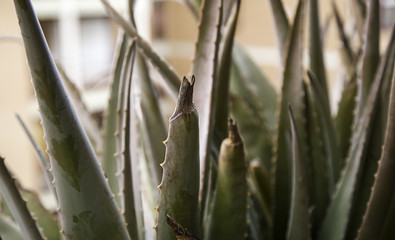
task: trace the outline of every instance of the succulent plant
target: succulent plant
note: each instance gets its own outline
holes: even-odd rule
[[[43,207],[36,194],[22,189],[12,177],[1,157],[0,164],[0,187],[1,193],[0,236],[5,239],[148,239],[147,230],[154,226],[158,240],[177,239],[320,239],[394,239],[395,235],[392,225],[395,221],[395,126],[395,86],[394,82],[395,44],[394,26],[385,53],[380,56],[379,0],[355,1],[355,24],[361,43],[352,44],[334,2],[333,11],[342,46],[340,50],[345,68],[344,87],[336,116],[332,114],[328,84],[323,57],[324,52],[317,0],[299,0],[294,19],[289,21],[280,0],[270,0],[282,61],[282,88],[278,93],[257,66],[234,39],[241,0],[182,1],[199,21],[199,32],[190,80],[183,78],[140,36],[133,20],[133,1],[129,1],[129,19],[125,18],[113,9],[106,0],[102,1],[113,21],[119,24],[124,33],[121,39],[101,138],[95,135],[99,131],[64,74],[54,63],[30,0],[13,0],[18,17],[47,146],[48,159],[19,118],[39,157],[48,186],[60,206],[55,213]],[[176,108],[166,128],[148,62],[157,69],[168,88],[168,94],[175,102]],[[306,31],[308,35],[309,66],[305,68],[302,64]],[[149,220],[156,221],[156,225],[148,226]]]

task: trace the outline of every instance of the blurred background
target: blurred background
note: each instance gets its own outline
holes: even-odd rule
[[[99,0],[32,0],[44,32],[55,60],[60,64],[70,78],[81,91],[88,108],[96,117],[99,123],[105,106],[107,102],[116,46],[119,37],[118,28],[106,15],[104,8]],[[12,0],[2,0],[0,6],[0,155],[5,157],[7,165],[24,187],[37,191],[42,190],[45,186],[33,148],[15,117],[16,113],[20,114],[36,138],[45,150],[40,122],[18,25]],[[188,76],[195,47],[194,43],[197,38],[198,23],[188,8],[179,1],[137,0],[136,20],[140,34],[151,43],[156,51],[170,62],[181,76]],[[278,90],[281,85],[281,76],[280,61],[270,7],[268,0],[242,0],[240,17],[236,37]],[[323,29],[323,43],[325,47],[325,59],[331,94],[334,105],[342,87],[342,81],[337,81],[341,62],[338,50],[340,45],[330,1],[319,1],[321,14],[321,25]],[[382,49],[386,46],[390,28],[395,18],[395,0],[381,0]],[[347,19],[351,10],[346,1],[335,0],[343,19]],[[296,8],[297,0],[283,0],[288,15],[291,19]],[[126,13],[127,0],[114,0],[110,3],[120,12]]]

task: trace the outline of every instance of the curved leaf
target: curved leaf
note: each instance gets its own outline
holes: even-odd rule
[[[0,188],[1,194],[4,198],[13,216],[21,229],[24,238],[29,239],[43,239],[43,238],[36,224],[36,221],[32,217],[27,207],[26,202],[22,198],[18,190],[15,182],[5,165],[4,159],[0,156]]]
[[[1,236],[3,240],[24,240],[24,238],[18,225],[14,222],[13,222],[11,218],[5,215],[1,214],[0,215],[0,228]]]
[[[15,6],[20,25],[33,84],[41,115],[42,122],[51,162],[63,225],[63,232],[68,239],[73,237],[82,239],[93,238],[108,238],[129,239],[128,235],[110,189],[107,184],[97,159],[86,135],[81,126],[69,101],[46,43],[41,29],[30,2],[26,0],[14,0]]]
[[[272,9],[272,13],[274,20],[275,27],[277,36],[278,45],[280,53],[280,56],[282,60],[282,63],[284,63],[286,56],[287,42],[289,34],[289,29],[291,28],[284,8],[282,4],[282,0],[269,0]]]

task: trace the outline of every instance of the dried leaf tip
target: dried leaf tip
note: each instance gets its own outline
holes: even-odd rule
[[[194,237],[191,233],[187,231],[187,229],[173,219],[167,214],[166,215],[166,222],[173,230],[178,240],[199,240],[198,238]]]
[[[174,120],[176,118],[181,115],[188,114],[194,111],[195,110],[195,106],[193,103],[193,89],[195,81],[195,76],[193,75],[191,79],[191,83],[185,76],[183,79],[179,92],[179,94],[176,108],[174,113],[170,119],[170,121]]]
[[[242,140],[239,133],[237,125],[233,120],[232,118],[229,118],[228,123],[228,137],[231,141],[234,144],[238,144],[242,143]]]

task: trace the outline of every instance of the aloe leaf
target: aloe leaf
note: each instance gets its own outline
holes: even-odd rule
[[[395,57],[395,30],[394,28],[387,51],[384,56],[385,62],[380,63],[385,65],[381,76],[382,80],[382,85],[379,91],[377,101],[372,119],[372,126],[374,126],[374,130],[371,134],[367,141],[366,153],[362,156],[364,163],[361,168],[359,184],[356,186],[351,211],[350,220],[347,227],[346,238],[355,238],[362,221],[363,215],[365,214],[367,205],[366,204],[369,200],[371,193],[371,188],[374,184],[374,175],[377,171],[378,167],[378,161],[382,154],[382,147],[384,143],[385,133],[388,116],[388,105],[390,97],[390,93]]]
[[[0,214],[0,228],[1,238],[4,240],[24,240],[24,238],[18,225],[8,216],[1,213]]]
[[[232,78],[236,77],[231,81],[238,80],[238,88],[241,88],[237,92],[243,96],[249,103],[252,107],[257,108],[256,111],[262,112],[264,117],[260,117],[266,120],[270,130],[274,132],[276,121],[276,113],[278,96],[274,88],[267,78],[262,72],[257,64],[249,57],[245,51],[239,44],[235,44],[233,51],[233,55]],[[239,72],[236,75],[233,71]]]
[[[39,227],[42,231],[43,236],[44,236],[48,239],[54,240],[57,239],[62,239],[60,232],[60,228],[57,219],[55,215],[47,210],[42,204],[37,194],[26,190],[21,189],[20,192],[23,198],[27,202],[27,206],[30,212],[36,221]]]
[[[310,219],[311,219],[311,235],[313,239],[320,228],[323,219],[326,213],[330,198],[329,178],[328,163],[325,154],[325,150],[323,132],[323,128],[320,124],[319,114],[323,114],[319,112],[321,106],[317,103],[317,101],[313,96],[312,87],[306,83],[305,85],[306,101],[306,121],[309,148],[308,150],[309,156],[307,164],[305,166],[308,181],[309,203],[312,208]]]
[[[124,176],[124,204],[125,208],[124,215],[128,231],[131,239],[144,239],[144,227],[142,211],[142,204],[140,191],[139,187],[140,187],[139,179],[137,161],[136,157],[139,155],[136,152],[137,148],[135,147],[137,143],[136,137],[137,131],[135,125],[137,120],[132,115],[134,115],[132,111],[131,82],[132,76],[130,75],[125,86],[126,92],[126,105],[124,106],[125,118],[123,139],[124,145],[124,149],[122,153],[124,157],[124,168],[123,172]]]
[[[369,10],[366,24],[364,44],[363,48],[362,65],[361,71],[360,82],[358,86],[357,116],[359,117],[362,115],[365,104],[367,100],[372,83],[374,79],[379,62],[380,56],[379,44],[380,40],[380,29],[379,0],[369,0]]]
[[[337,134],[342,160],[344,162],[347,156],[349,150],[353,124],[354,114],[355,105],[356,105],[355,99],[357,91],[357,87],[356,78],[354,77],[348,81],[344,87],[339,104],[338,111],[335,120],[335,126]]]
[[[38,144],[30,132],[26,125],[18,114],[17,113],[16,117],[28,137],[30,141],[33,146],[39,160],[39,163],[42,171],[44,175],[44,178],[49,190],[54,194],[56,194],[56,192],[54,186],[52,182],[53,180],[53,176],[51,172],[50,171],[50,165],[48,161],[47,157]]]
[[[85,131],[88,136],[91,143],[96,151],[101,153],[102,139],[100,135],[100,130],[97,122],[92,116],[84,102],[80,91],[77,87],[67,75],[61,67],[57,66],[65,87],[70,100],[71,101],[79,119],[80,119],[82,125]]]
[[[155,91],[144,56],[138,52],[136,60],[136,69],[137,73],[135,79],[135,87],[139,89],[139,95],[137,101],[141,114],[138,115],[141,124],[142,130],[145,134],[142,135],[146,149],[151,176],[156,187],[160,183],[162,172],[160,165],[165,155],[165,147],[162,142],[166,139],[167,132],[159,106],[158,97],[154,91]]]
[[[361,228],[359,231],[357,239],[363,240],[364,239],[371,239],[376,238],[381,235],[385,221],[387,215],[391,205],[391,202],[395,192],[395,174],[394,170],[395,168],[395,148],[393,147],[395,143],[395,85],[392,80],[392,85],[388,124],[385,136],[385,140],[381,158],[379,162],[379,166],[375,181]]]
[[[251,109],[244,99],[239,96],[234,96],[232,95],[230,99],[231,101],[231,108],[232,114],[235,119],[238,123],[239,128],[244,141],[249,160],[256,158],[259,158],[260,162],[263,164],[266,169],[271,169],[272,153],[273,144],[272,141],[272,135],[268,129],[267,125],[265,125],[263,121],[255,116],[257,116],[255,109]]]
[[[4,159],[0,156],[0,188],[1,194],[4,198],[14,218],[18,224],[25,239],[43,239],[43,238],[36,224],[36,221],[32,217],[27,207],[26,202],[22,198],[19,192],[15,182],[5,165]]]
[[[344,51],[348,63],[352,63],[355,61],[356,55],[353,50],[351,46],[350,41],[348,37],[345,32],[344,25],[344,24],[340,16],[336,3],[333,0],[332,2],[332,9],[335,17],[335,21],[340,39],[342,44],[342,48]]]
[[[304,163],[302,146],[300,142],[300,138],[291,106],[289,106],[289,115],[291,123],[292,129],[292,188],[290,214],[288,225],[287,239],[310,239],[309,218],[309,204],[307,186],[307,178]]]
[[[220,39],[220,34],[222,6],[222,0],[203,1],[201,18],[199,26],[199,33],[196,46],[194,60],[192,64],[191,72],[196,78],[196,90],[194,95],[194,99],[199,115],[199,121],[200,137],[199,141],[200,151],[200,160],[204,167],[208,167],[208,163],[210,155],[212,134],[215,110],[215,96],[218,77],[217,78],[218,70],[218,59]],[[209,172],[205,170],[205,175]]]
[[[154,51],[148,42],[143,39],[137,32],[133,25],[132,25],[127,21],[111,6],[107,0],[101,0],[109,14],[109,17],[113,19],[115,23],[121,26],[127,35],[133,38],[136,37],[139,44],[138,45],[139,47],[151,61],[154,66],[158,68],[158,70],[167,82],[175,97],[180,86],[180,78],[179,76],[171,65]]]
[[[218,132],[221,137],[221,141],[226,137],[227,133],[227,121],[229,117],[229,93],[230,71],[232,63],[232,52],[234,39],[238,18],[240,7],[240,1],[237,1],[236,3],[226,30],[223,39],[222,47],[220,51],[219,67],[218,72],[218,84],[216,97],[215,114],[215,128]]]
[[[108,238],[129,239],[127,232],[111,192],[107,184],[97,159],[87,137],[80,124],[68,98],[45,40],[41,29],[30,2],[23,0],[14,0],[15,6],[20,25],[36,96],[41,114],[41,118],[53,172],[63,225],[63,232],[67,238],[73,237],[82,239],[93,238]]]
[[[308,72],[308,74],[311,84],[314,96],[316,100],[317,105],[318,117],[320,124],[320,128],[322,132],[327,160],[327,164],[329,173],[329,182],[330,192],[333,192],[334,188],[334,185],[337,181],[339,177],[342,165],[342,161],[334,125],[332,121],[329,99],[326,96],[325,91],[320,82],[312,72]]]
[[[282,61],[284,63],[286,56],[287,42],[289,35],[289,29],[291,28],[284,8],[282,2],[282,0],[269,0],[272,10],[272,15],[273,15],[276,32],[279,50]]]
[[[333,197],[323,224],[319,237],[319,239],[343,239],[346,233],[346,228],[350,220],[350,213],[351,215],[353,201],[359,201],[354,197],[358,194],[357,184],[362,184],[361,180],[364,173],[363,167],[366,163],[366,155],[369,144],[368,140],[371,135],[372,130],[374,126],[374,120],[373,116],[377,111],[377,104],[379,96],[379,91],[382,85],[383,79],[385,75],[387,65],[391,46],[395,42],[393,39],[387,50],[385,56],[383,56],[373,83],[362,115],[356,123],[355,129],[352,138],[352,143],[346,164]]]
[[[290,167],[291,161],[291,150],[288,143],[288,137],[291,133],[291,128],[288,116],[288,103],[292,104],[294,110],[296,126],[300,129],[304,129],[304,111],[305,107],[304,103],[303,74],[303,70],[301,61],[303,54],[303,45],[304,27],[306,10],[306,1],[300,0],[298,4],[297,11],[295,17],[294,24],[290,33],[288,49],[283,76],[282,98],[279,108],[280,113],[279,117],[275,169],[274,213],[274,239],[284,239],[285,237],[290,206],[291,196],[291,171]],[[301,134],[301,141],[305,142],[305,137]]]
[[[322,88],[324,96],[329,100],[329,95],[326,76],[324,60],[324,54],[323,50],[324,50],[321,38],[321,34],[319,14],[318,0],[310,0],[309,3],[309,52],[310,60],[309,64],[310,66],[310,70],[316,75],[319,82]]]
[[[196,1],[192,0],[183,0],[182,2],[189,8],[195,18],[198,19],[200,15],[200,7],[197,3]]]
[[[120,185],[118,179],[116,175],[118,171],[118,163],[115,154],[117,150],[116,143],[116,139],[114,135],[116,131],[117,121],[117,110],[119,89],[121,78],[121,74],[128,43],[127,37],[123,33],[122,39],[119,45],[119,49],[114,71],[107,107],[105,111],[103,127],[103,135],[102,158],[101,165],[104,172],[108,180],[108,183],[112,192],[115,196],[116,201],[119,207],[121,207],[121,200],[119,195],[120,189]]]
[[[216,239],[243,239],[246,229],[247,197],[247,186],[246,175],[247,169],[243,142],[240,136],[236,125],[231,118],[229,121],[228,125],[229,131],[228,137],[222,143],[218,163],[218,178],[216,187],[216,191],[214,199],[213,211],[209,220],[208,227],[205,234],[205,239],[209,240]]]
[[[184,79],[181,88],[175,112],[169,121],[169,131],[167,140],[165,141],[166,149],[165,161],[162,163],[163,171],[162,181],[158,188],[160,189],[160,201],[157,209],[158,211],[157,239],[164,240],[173,240],[175,237],[173,230],[166,222],[166,215],[169,215],[187,229],[194,236],[201,238],[200,214],[198,197],[199,193],[200,178],[199,163],[199,129],[197,112],[192,101],[193,95],[194,77],[191,83],[185,78]]]

